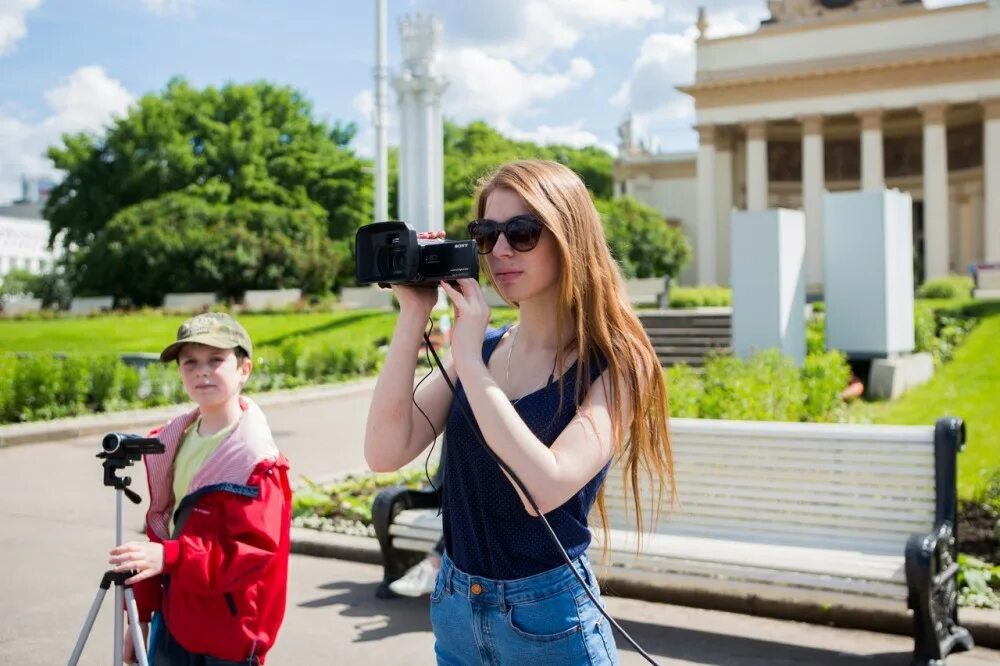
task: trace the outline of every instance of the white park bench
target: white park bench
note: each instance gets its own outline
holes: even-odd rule
[[[679,501],[673,510],[666,501],[655,529],[644,534],[639,551],[635,527],[625,506],[620,469],[609,469],[605,490],[609,516],[608,551],[603,550],[604,536],[596,529],[591,555],[600,578],[613,581],[615,591],[656,597],[683,604],[722,607],[823,622],[848,614],[868,618],[900,617],[911,608],[915,639],[914,664],[928,664],[973,644],[968,632],[958,625],[955,586],[956,456],[964,442],[964,425],[957,419],[940,419],[935,427],[818,424],[672,419],[671,428]],[[379,595],[392,596],[387,586],[435,545],[441,534],[438,493],[397,488],[381,491],[375,502],[372,519],[382,548],[385,576]],[[644,485],[642,495],[645,516],[649,517],[651,496]]]
[[[975,265],[975,281],[974,298],[981,299],[1000,299],[1000,263],[984,263]]]
[[[38,312],[42,310],[42,299],[19,295],[14,296],[7,296],[2,299],[2,314],[8,316],[13,316]]]
[[[246,311],[253,311],[273,309],[283,309],[300,301],[302,296],[301,289],[276,289],[272,290],[246,290],[242,303],[242,309]]]
[[[345,308],[376,309],[385,309],[392,308],[392,299],[393,293],[391,289],[384,289],[375,284],[361,287],[342,287],[340,294],[340,305]]]
[[[633,278],[625,280],[625,289],[628,300],[631,305],[660,305],[660,297],[666,290],[666,279],[663,277],[652,277],[650,278]]]
[[[211,292],[192,292],[188,293],[169,293],[164,296],[163,308],[170,311],[199,312],[207,310],[217,304],[217,298],[215,294]]]
[[[73,297],[70,303],[69,313],[75,315],[83,315],[110,311],[113,307],[113,296],[98,296],[96,297]]]

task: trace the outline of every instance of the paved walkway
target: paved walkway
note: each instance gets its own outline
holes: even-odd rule
[[[48,665],[66,662],[97,588],[114,536],[114,490],[103,487],[101,463],[93,456],[99,451],[99,435],[60,442],[0,448],[0,664]],[[425,599],[384,601],[374,598],[373,590],[382,573],[378,566],[295,555],[291,564],[289,604],[285,624],[269,665],[335,664],[433,664],[433,643]],[[907,666],[913,641],[906,637],[837,629],[623,599],[610,598],[608,607],[632,634],[664,664],[776,665],[791,664],[879,664]],[[298,472],[318,478],[364,467],[361,445],[368,395],[357,393],[317,402],[295,402],[265,407],[276,436]],[[109,594],[80,664],[106,664],[111,660],[111,598]],[[974,666],[1000,662],[1000,651],[980,649],[948,659],[949,666]],[[144,509],[126,502],[126,532],[137,537]],[[143,466],[130,467],[134,488],[146,499]],[[637,654],[622,648],[622,664],[643,664]]]

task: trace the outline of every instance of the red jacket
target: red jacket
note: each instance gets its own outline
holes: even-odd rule
[[[148,538],[164,545],[164,573],[133,585],[141,621],[148,621],[152,611],[160,611],[173,638],[188,651],[237,662],[256,655],[261,664],[273,644],[285,612],[290,535],[291,492],[287,476],[288,462],[277,450],[262,412],[250,399],[240,397],[243,414],[239,424],[195,474],[188,494],[176,508],[172,490],[173,461],[185,429],[199,416],[197,410],[177,418],[150,434],[159,438],[166,448],[164,453],[145,457],[151,504],[145,519]],[[172,536],[166,533],[171,512],[176,522]]]

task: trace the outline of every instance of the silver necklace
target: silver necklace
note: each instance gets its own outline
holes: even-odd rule
[[[510,368],[512,353],[516,344],[519,334],[520,327],[518,326],[514,327],[514,334],[510,348],[509,348],[506,366],[505,381],[505,386],[508,392],[510,389]],[[516,405],[521,398],[511,401],[511,405]]]

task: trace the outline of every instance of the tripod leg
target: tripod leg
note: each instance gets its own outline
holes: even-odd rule
[[[134,650],[139,666],[148,666],[147,653],[143,642],[134,594],[130,587],[126,587],[124,592],[126,601],[126,607],[129,619],[129,623],[132,628],[131,634],[133,642]]]
[[[114,659],[113,663],[117,666],[123,664],[124,626],[124,615],[122,611],[124,602],[123,591],[122,587],[116,584],[115,589],[115,596],[114,635]]]
[[[68,663],[68,666],[76,666],[81,655],[94,623],[108,588],[101,587],[95,596],[94,600],[86,618],[78,639]]]

